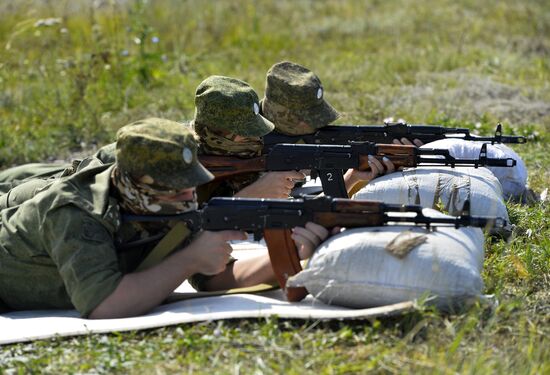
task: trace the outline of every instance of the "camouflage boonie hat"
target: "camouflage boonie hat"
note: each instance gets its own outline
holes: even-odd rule
[[[262,112],[264,116],[274,122],[277,130],[279,130],[279,125],[284,122],[285,127],[293,126],[291,121],[299,122],[303,121],[314,129],[323,127],[339,118],[340,114],[324,99],[324,89],[318,76],[308,69],[296,63],[285,61],[273,65],[267,73],[265,95],[262,101]]]
[[[183,124],[168,120],[157,118],[147,118],[122,127],[117,133],[116,146],[116,158],[119,168],[128,173],[134,180],[162,189],[170,189],[179,190],[197,186],[211,181],[214,177],[207,169],[200,164],[197,158],[197,143],[194,133]]]
[[[227,132],[246,137],[261,137],[272,131],[275,125],[260,115],[259,98],[255,91],[245,82],[237,79],[221,76],[210,76],[197,86],[195,97],[195,126],[207,126],[213,130]]]

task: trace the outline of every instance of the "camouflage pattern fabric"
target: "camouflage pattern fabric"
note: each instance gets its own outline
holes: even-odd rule
[[[195,99],[196,111],[192,124],[200,139],[200,154],[212,155],[233,156],[245,158],[257,157],[261,154],[263,146],[262,137],[274,129],[274,125],[260,114],[259,100],[257,95],[251,87],[245,82],[232,78],[220,76],[211,76],[206,79],[197,87]],[[229,178],[222,181],[216,181],[197,187],[199,204],[214,196],[232,196],[240,190],[257,180],[259,173],[250,173]]]
[[[7,186],[6,183],[13,183],[12,187],[25,180],[37,178],[47,179],[52,177],[67,176],[75,172],[80,163],[80,160],[75,160],[70,163],[31,163],[20,165],[0,171],[0,186]],[[115,144],[114,142],[102,147],[94,154],[92,156],[99,159],[105,164],[115,163]],[[4,192],[0,187],[0,193]]]
[[[264,98],[261,102],[262,113],[267,117],[276,119],[276,127],[275,131],[287,135],[300,135],[313,134],[318,129],[313,125],[304,121],[296,112],[285,107],[277,103],[269,101]]]
[[[77,308],[84,317],[115,289],[122,277],[113,240],[114,234],[120,225],[117,201],[109,196],[110,168],[100,164],[52,184],[49,189],[17,206],[0,211],[0,299],[11,309]]]
[[[105,298],[114,291],[124,274],[133,270],[170,228],[165,224],[148,227],[145,233],[142,228],[137,229],[130,223],[121,223],[119,206],[110,186],[110,177],[114,166],[101,164],[96,159],[85,169],[67,178],[59,179],[46,190],[18,206],[0,211],[0,299],[10,310],[49,309],[66,309],[75,308],[85,317]],[[149,241],[146,237],[158,234]]]
[[[19,204],[35,195],[39,191],[37,187],[46,185],[55,180],[55,178],[72,175],[78,170],[82,168],[85,164],[81,166],[81,160],[73,160],[70,164],[50,163],[30,163],[10,168],[0,172],[0,195],[8,193],[11,189],[14,194],[10,197],[0,197],[0,201],[4,198],[4,202],[9,202],[9,205],[4,205],[0,202],[0,209]],[[111,143],[99,149],[92,157],[98,159],[104,164],[115,163],[115,143]],[[30,182],[37,179],[38,181]]]
[[[156,118],[148,118],[123,127],[117,132],[116,153],[117,164],[121,171],[128,174],[134,181],[148,185],[154,189],[166,191],[171,190],[180,190],[196,186],[207,182],[213,179],[213,175],[209,172],[197,161],[197,142],[195,134],[187,127],[179,123],[168,120]]]
[[[210,76],[198,85],[195,95],[195,129],[199,132],[201,126],[207,126],[216,131],[230,132],[240,136],[249,137],[261,137],[273,130],[274,126],[271,122],[260,115],[259,99],[257,94],[246,82],[233,78],[221,76]]]
[[[224,135],[219,134],[209,128],[211,127],[198,125],[195,128],[200,139],[200,144],[199,148],[201,154],[212,155],[217,155],[234,156],[246,158],[251,158],[261,155],[263,144],[261,137],[244,137],[238,141],[235,140],[235,134],[231,133]]]
[[[9,168],[0,172],[0,184],[11,182],[24,180],[28,178],[48,178],[62,172],[66,168],[71,166],[67,164],[49,163],[30,163]]]
[[[7,208],[14,207],[33,197],[40,192],[48,188],[53,181],[53,179],[47,179],[37,178],[35,179],[28,179],[23,181],[12,187],[5,193],[0,192],[0,210]],[[8,183],[0,184],[1,185],[8,185]]]
[[[112,183],[116,187],[120,197],[119,204],[125,211],[133,213],[146,215],[151,214],[178,214],[195,210],[198,208],[195,194],[194,201],[185,201],[169,202],[157,199],[159,195],[168,194],[163,190],[159,190],[154,188],[150,185],[133,181],[129,174],[115,167],[111,176]]]
[[[281,133],[291,135],[298,135],[311,133],[316,129],[327,125],[339,118],[340,114],[324,99],[324,90],[320,80],[315,74],[308,69],[296,63],[285,61],[273,65],[267,73],[265,95],[262,101],[262,114],[275,124],[275,130]]]

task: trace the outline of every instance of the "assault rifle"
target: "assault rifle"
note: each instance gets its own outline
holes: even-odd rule
[[[508,223],[502,218],[475,217],[468,215],[455,217],[443,215],[433,217],[424,215],[422,206],[390,204],[375,201],[332,198],[327,196],[305,197],[298,199],[212,198],[201,210],[175,215],[144,215],[123,215],[123,221],[162,222],[173,220],[183,221],[191,231],[195,233],[201,230],[238,230],[253,233],[255,240],[265,239],[273,269],[279,284],[284,291],[289,301],[299,301],[307,295],[305,288],[285,288],[287,279],[302,269],[295,245],[291,237],[291,229],[297,226],[303,226],[310,221],[331,229],[337,226],[346,228],[379,226],[396,223],[426,226],[428,228],[435,226],[452,226],[456,228],[466,226],[485,228],[503,228]]]
[[[276,144],[285,143],[327,144],[334,145],[346,145],[352,142],[371,142],[389,144],[395,139],[408,138],[411,142],[417,138],[425,144],[436,140],[448,138],[487,142],[492,144],[497,143],[526,143],[526,138],[522,136],[512,136],[502,135],[502,126],[499,122],[496,128],[494,137],[484,137],[471,135],[468,128],[449,128],[441,126],[427,125],[410,125],[403,121],[396,122],[384,122],[384,125],[346,125],[326,126],[319,129],[315,133],[306,135],[288,135],[272,132],[263,137],[264,147],[264,153],[269,152]]]
[[[368,154],[380,160],[385,157],[391,160],[397,168],[402,167],[414,167],[419,165],[456,166],[490,166],[513,167],[516,163],[515,159],[509,158],[500,159],[487,157],[487,145],[483,144],[478,159],[456,159],[445,149],[429,149],[406,145],[375,144],[371,142],[365,142],[346,145],[279,144],[273,146],[269,153],[256,158],[245,159],[232,157],[205,155],[198,156],[200,161],[218,180],[234,175],[243,173],[269,171],[312,170],[312,177],[320,176],[324,194],[341,198],[348,197],[343,177],[344,171],[350,168],[362,170],[369,170]]]

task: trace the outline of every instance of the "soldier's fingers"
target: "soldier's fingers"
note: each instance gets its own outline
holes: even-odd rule
[[[284,180],[282,185],[285,189],[289,191],[290,190],[293,188],[294,188],[295,182],[291,180]]]
[[[308,246],[302,245],[298,248],[298,255],[300,260],[310,259],[313,254],[314,248]]]
[[[401,141],[403,145],[413,145],[413,143],[408,139],[404,137],[400,139],[402,140]]]
[[[305,179],[305,174],[299,171],[288,171],[286,174],[286,178],[290,180],[300,181]]]
[[[395,171],[395,166],[392,161],[388,158],[387,157],[383,157],[383,162],[386,168],[387,173],[391,173]]]
[[[294,232],[291,236],[291,237],[294,241],[298,250],[300,259],[305,259],[310,257],[313,249],[316,247],[309,239],[299,234],[295,233]]]
[[[227,243],[223,243],[223,246],[222,244],[221,248],[228,258],[231,254],[233,250],[232,246],[229,243],[225,242]]]
[[[380,162],[374,157],[370,155],[368,157],[368,162],[372,170],[374,175],[377,175],[381,173],[384,169],[384,168]]]
[[[414,139],[413,142],[417,147],[419,147],[423,145],[424,143],[418,139]]]
[[[312,245],[313,246],[315,246],[321,242],[321,238],[317,236],[317,234],[302,227],[297,227],[293,229],[293,234],[300,236],[308,240],[308,243]]]
[[[324,227],[318,224],[311,222],[307,222],[305,226],[305,228],[314,233],[319,239],[323,240],[327,238],[329,234],[329,231]]]

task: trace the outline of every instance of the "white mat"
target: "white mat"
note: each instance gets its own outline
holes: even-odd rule
[[[59,336],[73,336],[77,335],[156,328],[175,324],[226,319],[259,318],[274,316],[293,319],[318,319],[322,320],[337,319],[364,319],[388,316],[403,313],[414,308],[414,302],[405,302],[392,305],[365,309],[352,309],[328,305],[318,301],[310,296],[298,303],[286,302],[281,291],[277,290],[264,293],[260,295],[240,294],[200,298],[177,302],[160,306],[147,315],[131,318],[117,319],[92,320],[79,318],[78,312],[74,310],[49,310],[12,312],[0,315],[0,344],[4,344],[49,338]],[[234,257],[241,258],[265,251],[265,247],[256,243],[244,242],[234,245]],[[176,291],[183,292],[192,290],[188,284],[184,283]]]

